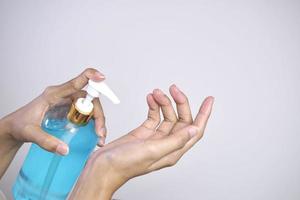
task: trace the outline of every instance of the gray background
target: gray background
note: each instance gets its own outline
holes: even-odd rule
[[[203,140],[198,144],[174,167],[133,179],[118,191],[114,197],[122,199],[165,200],[201,199],[210,200],[249,200],[258,199],[265,200],[300,199],[300,133],[300,104],[300,1],[189,1],[137,1],[132,0],[124,1],[115,0],[107,1],[28,1],[0,0],[0,63],[1,71],[0,86],[1,92],[0,115],[4,116],[25,104],[41,93],[46,86],[61,83],[75,76],[87,66],[95,66],[107,76],[107,81],[120,97],[122,103],[117,106],[113,105],[106,99],[102,99],[106,114],[110,141],[126,133],[140,124],[145,118],[147,110],[144,96],[158,86],[167,92],[169,84],[176,83],[189,96],[194,115],[203,98],[208,95],[214,95],[216,99],[213,114]],[[17,155],[0,183],[0,189],[10,196],[10,189],[30,145],[24,145]]]

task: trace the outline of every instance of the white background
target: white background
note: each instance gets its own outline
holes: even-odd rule
[[[208,95],[215,96],[215,107],[204,138],[174,167],[131,180],[115,194],[115,198],[126,200],[180,200],[189,199],[218,200],[268,200],[300,200],[300,119],[300,5],[299,1],[219,1],[215,0],[155,1],[114,0],[108,1],[64,1],[58,0],[46,1],[30,0],[24,1],[0,0],[0,67],[1,71],[0,86],[1,91],[0,116],[4,116],[22,106],[41,93],[46,86],[65,82],[79,73],[87,66],[95,66],[107,76],[107,81],[121,99],[121,104],[117,106],[113,105],[106,99],[102,99],[106,115],[110,141],[126,133],[137,126],[145,119],[147,110],[145,99],[147,93],[158,87],[166,91],[171,84],[176,83],[189,96],[193,113],[196,113],[203,98]],[[29,145],[24,145],[17,155],[0,183],[0,188],[11,198],[10,189],[27,152]]]

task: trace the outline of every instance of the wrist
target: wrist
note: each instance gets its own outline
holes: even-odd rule
[[[102,173],[98,170],[94,160],[90,159],[88,161],[75,186],[70,197],[70,200],[84,199],[97,200],[111,200],[113,193],[114,195],[115,189],[110,184],[108,176],[106,176],[104,172]]]
[[[20,147],[21,147],[22,143],[18,142],[12,137],[11,132],[11,126],[9,122],[6,118],[2,118],[4,119],[0,119],[0,156],[1,160],[0,165],[0,180],[1,178],[8,167],[14,156]]]
[[[3,117],[5,118],[0,119],[0,135],[1,137],[5,137],[7,135],[11,132],[11,123],[9,118],[7,117]]]
[[[9,116],[7,116],[1,119],[0,120],[0,143],[1,147],[5,147],[4,146],[9,150],[12,149],[20,148],[20,146],[24,143],[18,141],[14,138],[12,133],[13,127],[14,126],[13,123],[12,118],[11,120]]]
[[[1,144],[7,146],[7,145],[11,146],[15,146],[16,142],[11,133],[12,133],[12,126],[13,126],[10,118],[8,116],[1,119],[0,120],[0,137],[3,144]]]

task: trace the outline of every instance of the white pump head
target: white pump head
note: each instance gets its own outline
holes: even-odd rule
[[[114,93],[103,81],[101,82],[97,82],[90,80],[89,81],[86,90],[87,92],[87,96],[84,98],[79,98],[76,103],[75,105],[78,110],[82,113],[87,115],[91,113],[93,109],[93,105],[92,102],[93,98],[96,98],[100,96],[100,94],[102,94],[106,96],[108,98],[115,104],[119,104],[121,102],[120,101],[116,95]]]

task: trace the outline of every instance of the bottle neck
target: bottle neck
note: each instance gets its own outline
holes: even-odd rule
[[[80,112],[79,111],[76,107],[76,106],[73,102],[71,106],[71,107],[67,116],[68,119],[73,123],[77,125],[86,125],[91,118],[92,116],[92,112],[88,114],[84,114]]]

